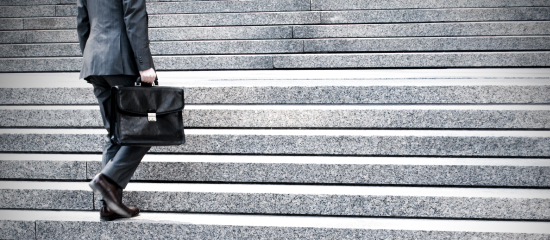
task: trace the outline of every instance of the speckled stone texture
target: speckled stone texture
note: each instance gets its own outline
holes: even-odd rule
[[[446,165],[413,165],[357,164],[312,164],[262,163],[183,162],[142,162],[134,174],[132,180],[145,181],[211,182],[262,183],[307,183],[346,184],[419,185],[482,186],[550,187],[550,167],[534,166]],[[87,176],[89,180],[101,171],[101,163],[97,161],[89,161],[87,165]],[[183,160],[187,157],[182,155]]]
[[[147,239],[252,239],[310,239],[314,240],[321,239],[476,239],[547,239],[549,235],[539,234],[499,233],[469,232],[431,231],[398,230],[386,229],[357,229],[300,227],[271,227],[249,226],[209,225],[180,224],[160,222],[132,222],[128,221],[122,222],[83,222],[73,221],[69,222],[57,221],[37,221],[37,239],[71,239],[76,235],[86,239],[110,238],[117,239],[134,239],[138,238]],[[66,234],[69,232],[74,234]]]
[[[36,225],[35,221],[22,221],[4,220],[0,220],[0,236],[4,239],[19,239],[24,240],[29,239],[36,240]]]
[[[78,43],[78,38],[76,30],[30,30],[22,32],[26,34],[26,43]],[[22,43],[20,42],[9,42],[12,43]]]
[[[4,58],[0,59],[0,63],[3,67],[0,71],[5,72],[52,72],[75,71],[79,71],[82,67],[82,58]]]
[[[386,52],[409,51],[468,51],[491,50],[543,50],[550,49],[550,37],[476,37],[466,38],[446,37],[442,38],[436,37],[431,37],[427,38],[375,38],[353,39],[312,39],[304,40],[304,52]]]
[[[87,170],[86,162],[82,161],[30,161],[16,160],[18,161],[10,160],[0,160],[0,179],[55,179],[78,180],[82,180],[86,179],[86,168]]]
[[[71,190],[52,190],[46,189],[42,190],[38,189],[0,189],[0,195],[2,199],[0,202],[0,208],[15,209],[45,209],[58,210],[56,209],[65,210],[89,210],[93,209],[93,191]]]
[[[392,10],[377,10],[355,11],[330,11],[321,13],[321,17],[322,23],[378,23],[401,22],[453,22],[457,21],[461,22],[474,21],[503,21],[546,20],[550,20],[550,8],[501,8],[483,9],[469,8],[467,9],[414,9]]]
[[[269,1],[192,1],[170,2],[168,1],[164,2],[160,1],[155,3],[151,3],[147,4],[147,10],[149,14],[164,14],[187,13],[204,13],[227,12],[262,12],[285,11],[310,11],[310,0],[271,0]]]
[[[186,133],[186,145],[163,147],[154,147],[149,151],[159,153],[195,153],[218,154],[267,154],[316,155],[371,155],[394,156],[503,156],[550,157],[550,137],[485,137],[481,136],[473,137],[447,136],[391,136],[315,135],[253,135],[253,133],[238,135],[231,134],[223,135],[209,134],[203,135]],[[0,152],[101,152],[106,135],[94,134],[1,134],[0,139]]]
[[[0,45],[0,57],[78,57],[82,55],[80,49],[79,44],[73,43],[75,44],[18,44]]]
[[[292,86],[286,87],[270,86],[242,87],[185,87],[185,104],[405,104],[409,103],[428,104],[432,103],[439,104],[460,104],[464,103],[475,104],[550,104],[550,86]],[[32,88],[0,88],[0,104],[25,104],[44,105],[69,104],[74,105],[87,104],[98,104],[91,88]]]
[[[72,17],[47,17],[45,18],[28,18],[24,19],[24,28],[29,30],[47,29],[45,30],[54,29],[76,29],[76,25],[77,23],[76,18]]]
[[[184,41],[162,42],[152,42],[150,46],[152,54],[157,55],[175,55],[198,54],[244,54],[267,53],[299,53],[303,52],[303,40],[257,40],[241,41],[235,40],[233,41]]]
[[[13,30],[22,29],[23,27],[23,19],[18,19],[4,18],[0,18],[0,30]],[[9,34],[8,32],[1,32],[0,34],[1,38],[2,38],[9,37],[4,35]]]
[[[93,93],[93,88],[0,88],[0,104],[36,104],[40,105],[47,104],[69,104],[73,105],[86,104],[97,104],[97,100]]]
[[[527,67],[529,66],[550,67],[550,52],[466,52],[464,53],[389,53],[355,54],[332,54],[298,55],[275,55],[273,58],[274,68],[279,69],[324,68],[406,68],[447,67]]]
[[[313,109],[269,109],[264,110],[260,109],[249,110],[245,109],[221,109],[184,109],[184,126],[194,128],[354,128],[363,128],[416,129],[433,128],[456,129],[546,129],[550,128],[550,111],[546,110],[454,110],[386,109],[371,110],[347,109],[333,109],[329,110]],[[0,110],[0,127],[76,127],[97,128],[103,126],[99,110]]]
[[[467,23],[422,23],[400,24],[364,24],[342,25],[328,25],[294,26],[294,38],[349,38],[356,37],[360,38],[373,37],[411,37],[416,36],[420,37],[439,36],[506,36],[529,35],[545,35],[550,34],[550,22],[546,21],[530,21],[526,22],[519,21],[515,22],[489,22]]]
[[[44,17],[55,16],[55,6],[51,5],[37,5],[33,6],[4,6],[0,7],[0,18],[5,18],[26,17]]]
[[[251,55],[239,56],[241,55],[229,55],[227,56],[192,56],[154,57],[155,66],[157,70],[210,70],[233,69],[273,69],[273,62],[271,56]]]
[[[25,43],[27,34],[26,32],[16,31],[3,31],[5,32],[0,32],[0,43],[4,44],[5,43]],[[13,24],[12,20],[8,19],[9,20],[0,20],[1,23],[6,24]],[[20,21],[14,25],[13,26],[23,25],[22,21]]]
[[[200,27],[178,28],[153,28],[149,30],[149,39],[152,41],[166,41],[189,40],[210,40],[239,39],[270,39],[293,38],[293,26],[245,26],[241,27],[237,26],[238,27]]]
[[[360,9],[391,9],[414,8],[474,8],[509,7],[532,7],[539,6],[546,7],[550,5],[547,1],[533,0],[507,1],[481,0],[481,1],[472,0],[460,1],[449,1],[431,0],[425,1],[421,0],[405,1],[393,0],[395,1],[377,0],[372,1],[354,0],[312,0],[312,10],[337,10]]]
[[[302,24],[320,24],[320,12],[269,12],[267,13],[250,13],[198,14],[165,15],[151,15],[149,22],[149,27],[179,27],[202,26],[220,26],[243,25],[279,25]]]
[[[0,5],[5,6],[10,6],[29,5],[42,5],[59,4],[60,2],[60,0],[4,0],[0,2]]]
[[[125,190],[123,200],[126,205],[139,206],[142,211],[167,212],[265,214],[302,215],[351,216],[403,217],[455,218],[476,219],[529,219],[548,220],[550,216],[550,199],[537,199],[526,196],[522,198],[507,198],[420,196],[394,196],[326,194],[255,193],[194,192],[141,191]],[[97,200],[95,206],[100,206]]]
[[[56,16],[63,17],[72,16],[76,16],[77,14],[77,6],[75,5],[57,5],[56,8]]]

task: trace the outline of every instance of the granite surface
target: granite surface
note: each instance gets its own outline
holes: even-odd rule
[[[26,32],[16,31],[4,31],[0,32],[0,43],[4,44],[7,43],[25,43],[27,38],[27,34]],[[10,19],[8,20],[0,20],[1,24],[12,24],[12,20]],[[23,23],[21,21],[20,24],[16,24],[13,26],[17,26]]]
[[[449,0],[444,1],[436,0],[417,0],[405,1],[395,0],[391,1],[381,0],[373,0],[369,1],[357,0],[311,0],[311,6],[312,10],[337,10],[360,9],[392,9],[415,8],[483,8],[506,7],[535,7],[537,6],[546,7],[550,6],[549,2],[542,0],[530,0],[508,1],[480,0],[451,1]]]
[[[48,105],[52,104],[55,105],[60,104],[64,105],[69,104],[73,105],[86,104],[86,105],[93,104],[97,104],[97,100],[91,88],[0,88],[0,104],[36,104],[41,105],[45,104]],[[75,81],[79,81],[76,78]]]
[[[316,68],[413,68],[440,67],[536,67],[550,67],[550,52],[545,51],[543,52],[476,52],[454,53],[379,53],[357,54],[332,54],[298,55],[277,55],[273,56],[274,69],[293,69]]]
[[[7,239],[34,240],[36,239],[36,225],[35,221],[24,221],[4,220],[0,220],[0,235],[3,239]]]
[[[185,104],[391,104],[405,104],[409,103],[426,104],[434,103],[439,104],[460,104],[464,103],[473,104],[550,104],[550,86],[310,86],[296,86],[282,87],[278,86],[252,87],[185,87]],[[97,104],[97,101],[90,88],[0,88],[0,104],[28,104],[41,105],[72,104],[76,105],[83,104]]]
[[[210,40],[239,39],[269,39],[292,38],[292,26],[246,26],[242,27],[201,27],[179,28],[153,28],[149,30],[149,39],[152,41],[167,41],[190,40]]]
[[[152,2],[147,4],[147,10],[149,14],[166,14],[189,13],[205,13],[228,12],[261,12],[284,11],[310,11],[310,0],[270,0],[268,1],[171,1],[166,1]]]
[[[0,179],[56,179],[79,180],[86,180],[86,172],[87,166],[85,161],[57,161],[53,160],[37,161],[26,161],[20,160],[16,161],[10,160],[0,160]]]
[[[46,17],[44,18],[24,18],[24,28],[28,30],[38,30],[45,29],[43,30],[64,29],[76,29],[77,22],[75,17]]]
[[[56,72],[79,71],[82,67],[82,58],[76,57],[71,58],[67,57],[68,58],[6,58],[0,59],[0,65],[4,67],[2,67],[1,72]]]
[[[0,57],[77,57],[82,56],[79,44],[77,43],[71,43],[67,44],[61,43],[63,44],[8,44],[0,45]]]
[[[449,9],[414,9],[392,10],[376,10],[354,11],[329,11],[321,13],[321,19],[322,23],[379,23],[402,22],[464,22],[487,21],[517,21],[550,20],[550,8],[546,7],[538,8],[529,7],[531,8],[491,8],[487,9],[475,8],[459,9],[461,8]]]
[[[26,35],[26,43],[78,43],[78,38],[76,30],[33,30],[35,31],[29,30],[31,31],[25,31]]]
[[[93,193],[91,190],[87,191],[77,190],[62,190],[40,189],[0,189],[0,194],[2,201],[0,201],[0,208],[15,209],[45,209],[58,210],[56,209],[65,210],[89,210],[93,209]]]
[[[191,134],[187,133],[185,145],[164,147],[153,147],[149,152],[160,153],[242,154],[311,155],[327,155],[424,156],[485,156],[550,157],[550,137],[531,137],[451,136],[420,136],[334,135],[256,135],[252,133],[247,134]],[[102,149],[102,142],[106,140],[106,136],[102,134],[0,134],[0,152],[64,152],[83,153],[90,152],[99,153]]]
[[[2,0],[1,2],[0,0],[0,5],[5,6],[9,6],[28,5],[44,5],[59,4],[60,2],[60,0]]]
[[[320,12],[265,12],[263,13],[231,13],[195,14],[162,15],[151,15],[149,18],[149,27],[182,27],[205,26],[225,26],[264,25],[269,25],[316,24],[320,24]]]
[[[471,186],[541,187],[550,187],[550,167],[536,166],[505,166],[483,165],[403,165],[381,164],[368,164],[368,158],[364,164],[329,164],[307,163],[253,163],[217,162],[141,162],[131,180],[145,181],[208,182],[263,183],[353,184],[410,185]],[[88,161],[87,166],[87,178],[90,179],[101,171],[101,161]],[[182,154],[181,158],[185,160],[186,156]]]
[[[199,54],[241,54],[274,53],[299,53],[303,52],[303,40],[261,40],[239,41],[233,40],[235,41],[183,41],[161,42],[153,42],[150,44],[150,48],[153,55],[176,55]],[[1,45],[0,48],[0,55],[1,51]]]
[[[512,36],[535,35],[546,35],[550,34],[550,21],[518,21],[516,22],[489,22],[467,23],[421,23],[399,24],[363,24],[341,25],[330,25],[294,26],[294,38],[346,38],[387,37],[411,37],[448,36]]]
[[[427,196],[415,196],[401,195],[397,196],[371,195],[315,194],[263,193],[199,192],[137,191],[128,190],[124,192],[123,202],[130,206],[139,206],[142,211],[167,212],[262,214],[305,215],[346,216],[406,217],[454,218],[461,219],[529,219],[548,220],[550,216],[550,199],[534,198],[527,196],[521,198],[459,197]],[[95,206],[99,206],[97,200]]]
[[[550,37],[500,37],[470,37],[466,38],[460,37],[437,37],[415,38],[367,38],[359,39],[355,38],[351,39],[310,39],[304,40],[304,52],[388,52],[411,51],[473,51],[516,50],[546,50],[550,49]]]
[[[32,6],[0,6],[0,18],[31,17],[46,17],[55,16],[55,6],[51,5],[36,5]]]
[[[0,30],[13,30],[22,29],[23,27],[23,19],[17,18],[0,18]],[[9,39],[9,32],[0,32],[0,38],[4,38]],[[6,35],[8,36],[3,36]]]
[[[77,6],[75,5],[57,5],[56,8],[56,15],[54,16],[63,17],[76,16],[77,14]]]
[[[327,110],[319,109],[269,109],[224,109],[184,109],[184,126],[194,128],[348,128],[359,129],[363,128],[416,129],[434,128],[453,129],[550,129],[550,110],[459,110],[441,109],[433,110],[411,109],[331,109]],[[83,127],[94,128],[103,126],[99,110],[0,110],[0,127]]]
[[[273,65],[272,56],[244,55],[230,55],[228,56],[172,56],[174,57],[162,56],[154,57],[155,66],[157,70],[210,70],[233,69],[272,69]]]
[[[80,236],[85,239],[98,239],[102,238],[123,239],[222,239],[328,239],[473,239],[477,238],[482,239],[547,239],[549,235],[541,234],[471,232],[429,231],[385,229],[356,229],[334,228],[298,227],[241,226],[229,225],[176,224],[178,223],[117,221],[111,222],[95,222],[73,221],[69,222],[57,221],[37,221],[37,239],[71,239],[76,235]],[[65,234],[69,232],[74,234]]]

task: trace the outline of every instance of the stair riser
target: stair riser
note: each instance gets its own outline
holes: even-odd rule
[[[396,128],[419,129],[432,128],[465,129],[550,129],[550,111],[491,110],[398,110],[286,110],[282,109],[232,110],[227,110],[221,109],[190,109],[184,110],[184,126],[188,128],[356,128],[360,129],[369,128],[385,128],[392,129]],[[0,110],[0,127],[76,127],[95,128],[103,126],[99,110]]]
[[[93,210],[93,191],[71,190],[49,190],[15,189],[0,189],[0,194],[3,200],[0,204],[0,208],[7,209],[38,209],[61,210]]]
[[[474,0],[460,1],[442,1],[434,0],[424,1],[420,0],[408,1],[393,1],[377,0],[373,1],[353,0],[348,1],[336,0],[312,0],[311,4],[312,6],[312,10],[350,10],[373,9],[385,9],[418,8],[475,8],[498,7],[530,7],[541,6],[546,7],[550,5],[547,1],[541,0],[502,1],[496,1],[486,0],[478,1]]]
[[[266,87],[188,87],[184,88],[186,104],[411,104],[538,104],[550,104],[550,86],[374,86],[370,87],[358,86],[327,86],[307,87],[295,86],[285,87],[270,86]],[[58,104],[82,105],[98,104],[91,88],[2,88],[0,92],[0,104],[7,104],[56,105]]]
[[[394,156],[497,156],[550,157],[550,137],[490,137],[412,136],[340,136],[320,135],[316,136],[296,135],[205,135],[186,134],[186,144],[180,146],[162,147],[153,147],[150,152],[161,153],[192,153],[215,154],[275,154],[280,155],[371,155]],[[102,152],[102,143],[106,140],[102,134],[1,134],[0,139],[0,152],[39,152],[98,153]]]

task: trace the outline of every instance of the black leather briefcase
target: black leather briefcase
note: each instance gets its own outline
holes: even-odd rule
[[[156,146],[179,145],[185,143],[182,113],[184,106],[184,93],[182,88],[158,86],[158,81],[156,86],[141,86],[141,79],[136,80],[136,86],[125,87],[121,86],[114,86],[111,90],[112,112],[110,122],[110,136],[111,142],[118,145],[133,146]]]

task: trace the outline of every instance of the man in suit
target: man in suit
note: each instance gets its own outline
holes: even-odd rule
[[[109,121],[111,114],[111,86],[119,85],[128,86],[134,85],[136,79],[140,75],[143,82],[152,84],[156,77],[152,56],[149,49],[148,30],[148,17],[146,11],[145,0],[78,0],[77,30],[83,57],[83,66],[79,77],[94,85],[94,93],[98,100],[105,128],[109,131]],[[100,220],[110,220],[138,215],[140,210],[136,207],[127,207],[122,202],[122,191],[126,186],[143,157],[151,147],[120,146],[107,142],[103,149],[102,170],[90,183],[91,188],[102,196],[103,205],[100,210]]]

